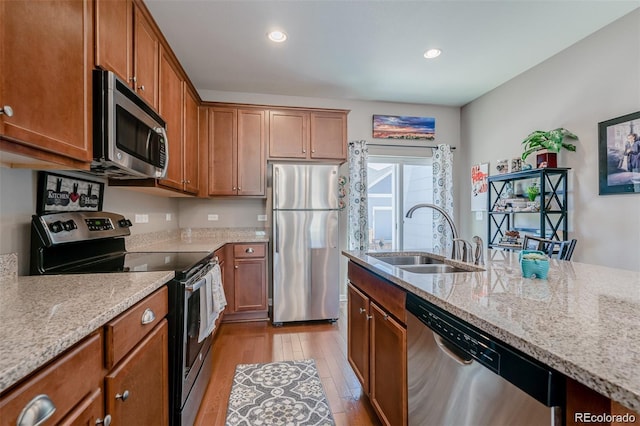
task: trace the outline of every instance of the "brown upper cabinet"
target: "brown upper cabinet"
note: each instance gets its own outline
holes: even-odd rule
[[[269,110],[269,142],[268,159],[326,160],[337,160],[342,161],[346,160],[347,111],[320,111],[293,109]]]
[[[92,156],[92,80],[93,58],[93,0],[49,2],[21,1],[0,1],[0,37],[2,44],[0,51],[0,138],[0,150],[72,168],[88,169]]]
[[[249,196],[265,196],[266,161],[265,157],[266,135],[266,111],[258,108],[240,108],[232,106],[218,106],[209,108],[209,156],[201,159],[209,171],[208,176],[208,195]]]
[[[95,58],[96,66],[112,71],[129,83],[134,90],[148,103],[157,110],[159,106],[159,75],[161,43],[151,18],[145,8],[139,2],[135,3],[130,0],[115,1],[109,0],[96,0],[96,41]]]
[[[182,190],[184,185],[183,172],[183,128],[184,90],[183,81],[172,62],[171,58],[163,51],[160,62],[160,99],[159,112],[165,121],[168,141],[168,165],[166,177],[160,181],[161,185],[170,187],[175,189]]]
[[[184,105],[184,129],[183,152],[183,190],[188,193],[197,194],[199,190],[199,99],[189,88],[185,82]]]

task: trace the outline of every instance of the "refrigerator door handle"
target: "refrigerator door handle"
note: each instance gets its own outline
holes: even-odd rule
[[[273,167],[273,183],[272,187],[273,195],[273,204],[277,209],[279,206],[278,200],[279,186],[279,168],[276,164]]]
[[[275,213],[273,216],[273,222],[274,232],[273,237],[274,235],[274,251],[275,253],[279,253],[279,245],[278,240],[279,242],[278,233],[279,233],[277,221],[277,216]]]

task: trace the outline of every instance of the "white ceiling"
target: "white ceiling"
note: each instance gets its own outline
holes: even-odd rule
[[[557,53],[640,6],[640,0],[627,1],[619,0],[594,1],[582,0],[529,1],[524,0],[479,1],[317,0],[144,0],[197,90],[210,90],[298,96],[462,106]],[[290,38],[284,43],[276,44],[267,40],[266,33],[274,29],[284,30]],[[444,52],[438,59],[427,61],[422,54],[431,47],[439,47]]]

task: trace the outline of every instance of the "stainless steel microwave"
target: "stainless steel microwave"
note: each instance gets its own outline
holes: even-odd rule
[[[169,159],[168,141],[165,121],[123,81],[110,71],[94,70],[93,76],[94,82],[94,132],[93,161],[90,168],[94,173],[112,178],[126,179],[137,178],[165,178]]]

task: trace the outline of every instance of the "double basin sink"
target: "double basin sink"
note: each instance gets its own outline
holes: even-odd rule
[[[439,274],[465,272],[472,272],[471,270],[460,268],[452,265],[446,264],[441,260],[423,255],[410,255],[401,254],[395,255],[376,253],[368,253],[368,255],[403,270],[414,273],[423,274]]]

